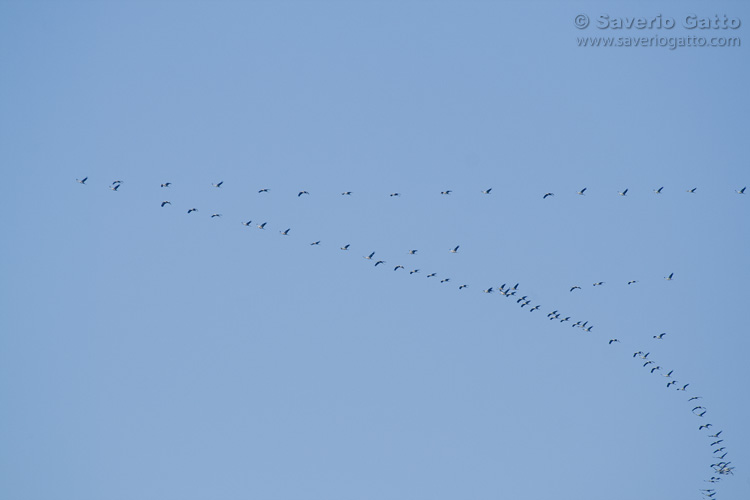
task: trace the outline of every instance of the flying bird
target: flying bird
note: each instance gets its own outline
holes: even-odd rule
[[[674,273],[672,273],[668,276],[664,278],[669,281],[669,280],[673,280],[673,277]]]
[[[215,213],[210,216],[212,218],[217,217],[221,217],[222,215],[223,214]]]
[[[702,399],[702,397],[698,396],[694,396],[690,398],[689,397],[688,402],[699,399]]]
[[[450,278],[445,278],[440,281],[442,283],[449,282],[450,280]]]
[[[428,277],[432,277],[436,276],[436,273],[430,273],[432,274],[428,274],[427,277],[430,278]]]
[[[482,291],[485,293],[491,293],[493,292],[493,288],[491,287]]]
[[[569,291],[571,292],[576,289],[581,289],[581,287],[576,285],[576,286],[571,287]]]
[[[212,186],[218,188],[222,187],[223,181],[221,181],[217,183],[216,184],[212,183]]]
[[[483,190],[482,193],[485,194],[490,194],[490,193],[492,189],[493,188],[488,188],[490,189]]]
[[[540,305],[537,305],[535,306],[528,311],[531,312],[532,312],[539,309],[540,307]]]
[[[688,189],[687,192],[690,193],[695,193],[695,192],[697,188],[691,188],[693,189]]]
[[[624,191],[620,192],[617,193],[621,196],[626,196],[628,191],[627,187]]]
[[[171,206],[171,202],[169,201],[164,201],[161,203],[161,207],[163,207],[167,204],[170,204]]]
[[[464,288],[468,287],[468,285],[464,284],[459,286],[459,290],[463,289]]]
[[[370,260],[371,260],[375,253],[376,252],[373,252],[367,256],[363,256],[363,258]]]
[[[351,244],[347,244],[344,246],[339,248],[342,250],[348,250],[348,249],[350,245]]]
[[[120,180],[116,180],[112,182],[113,186],[115,184],[120,184],[123,182]]]
[[[609,344],[611,345],[612,343],[617,342],[619,343],[620,342],[619,340],[615,338],[616,339],[610,339],[608,343]]]
[[[172,183],[170,182],[165,182],[167,183],[162,183],[159,187],[166,188],[170,187]]]
[[[713,438],[718,438],[719,436],[723,431],[722,429],[722,431],[718,431],[718,432],[712,435],[707,436]]]
[[[676,390],[685,391],[686,389],[689,385],[690,384],[686,384],[681,388],[679,388]]]
[[[346,195],[347,196],[352,194],[352,192],[350,191],[346,191],[341,193],[342,195]]]
[[[114,185],[109,187],[109,189],[114,190],[112,191],[117,191],[121,184],[117,183],[119,184],[114,184]]]
[[[661,367],[659,366],[655,366],[657,367],[652,368],[650,372],[651,373],[652,373],[656,370],[661,370]]]
[[[459,246],[457,246],[449,251],[452,253],[457,253],[459,248]]]
[[[441,195],[447,195],[451,194],[452,191],[450,190],[445,190],[447,191],[443,191],[442,190]]]
[[[667,374],[663,374],[663,376],[668,378],[671,377],[671,373],[672,374],[674,370],[670,370]],[[691,399],[693,399],[692,397]]]
[[[398,192],[394,193],[391,193],[390,196],[392,197],[396,197],[400,196],[400,193],[396,193]]]
[[[267,188],[263,188],[259,190],[258,193],[264,193],[269,192],[269,189]]]
[[[251,225],[252,221],[250,220],[246,221],[248,222],[243,222],[241,223],[245,226],[248,227]]]
[[[545,199],[550,196],[554,196],[554,193],[548,192],[543,195],[543,199]]]
[[[310,195],[309,194],[309,192],[302,190],[304,191],[300,191],[297,196],[299,197],[304,194]]]
[[[627,284],[630,285],[638,282],[636,281],[638,280],[630,280],[632,281],[628,281]]]
[[[80,179],[76,179],[77,182],[81,184],[85,184],[88,178],[89,177],[83,177],[85,178],[78,180]]]
[[[592,285],[594,286],[599,286],[604,284],[606,282],[597,282]]]
[[[736,189],[736,193],[739,194],[744,194],[746,189],[746,187],[741,188],[743,189],[737,190]]]
[[[409,272],[410,276],[412,274],[419,273],[420,271],[419,269],[415,269]]]
[[[311,247],[313,245],[318,245],[320,244],[320,240],[310,243]]]
[[[196,208],[192,208],[188,210],[187,213],[189,214],[198,210]]]
[[[666,334],[667,333],[662,333],[660,334],[652,337],[655,339],[663,339],[663,338]]]
[[[404,269],[404,266],[400,265],[398,265],[394,267],[394,271],[398,270],[400,267],[400,269]]]
[[[720,439],[710,444],[709,446],[715,446],[723,442],[723,439]]]
[[[290,230],[289,228],[283,231],[280,231],[280,234],[283,235],[288,235],[288,234]]]
[[[257,228],[261,229],[265,229],[265,227],[267,223],[268,222],[263,222],[265,223],[259,224],[258,223]]]
[[[663,186],[661,187],[652,191],[657,194],[661,194],[662,191],[664,187]]]
[[[576,193],[579,195],[584,195],[584,194],[587,189],[586,187],[585,187]]]
[[[409,250],[409,254],[414,255],[416,254],[418,250],[414,249],[416,250]]]

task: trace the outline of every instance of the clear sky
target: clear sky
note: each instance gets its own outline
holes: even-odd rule
[[[701,489],[716,489],[715,499],[750,498],[750,339],[747,326],[750,193],[735,192],[750,183],[748,152],[750,8],[746,2],[475,2],[467,1],[81,2],[0,1],[0,207],[4,216],[0,262],[0,497],[15,500],[221,499],[322,500],[557,498],[608,500],[701,498]],[[741,47],[581,47],[579,38],[594,37],[740,37]],[[612,18],[674,18],[674,29],[600,29],[604,14]],[[682,25],[689,14],[742,20],[740,29],[688,30]],[[730,461],[735,473],[708,484],[719,461]],[[589,17],[589,27],[577,29],[580,13]],[[497,292],[519,283],[515,296]]]

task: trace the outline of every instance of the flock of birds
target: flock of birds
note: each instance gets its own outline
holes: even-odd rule
[[[710,465],[712,473],[705,481],[711,483],[718,483],[725,475],[732,475],[734,468],[727,459],[728,452],[721,434],[724,432],[720,430],[712,434],[707,434],[714,459]],[[649,357],[651,353],[638,350],[632,356],[653,374],[661,375],[667,379],[666,388],[686,392],[691,383],[682,383],[673,378],[674,369],[667,370]],[[519,283],[510,286],[504,283],[498,286],[492,286],[481,290],[486,294],[496,293],[507,299],[513,298],[521,309],[528,307],[529,312],[538,311],[542,306],[538,303],[532,305],[533,301],[528,294],[520,296]],[[568,323],[574,328],[579,328],[585,332],[592,332],[594,327],[587,318],[576,320],[556,309],[546,314],[549,321],[555,321],[561,324]],[[704,419],[709,409],[696,401],[704,399],[700,396],[692,396],[686,401],[692,406],[691,413],[700,419]],[[374,267],[385,265],[387,261],[375,258],[376,251],[373,251],[362,257],[374,263]],[[715,498],[716,489],[700,489],[701,493],[708,498]],[[117,179],[108,186],[110,190],[117,192],[123,182]],[[699,431],[707,431],[714,426],[710,423],[701,423],[698,427]],[[664,332],[653,336],[654,340],[663,341],[668,333]],[[460,244],[446,250],[452,254],[459,254]],[[607,345],[622,344],[618,338],[610,338]],[[406,270],[405,265],[400,264],[393,266],[393,271]],[[410,275],[421,274],[420,268],[413,268],[408,271]],[[291,227],[278,231],[283,236],[289,236]],[[268,222],[256,223],[258,229],[265,230]],[[440,283],[450,283],[452,278],[444,277],[439,279]],[[674,281],[674,272],[664,277],[666,281]],[[172,182],[163,182],[160,188],[171,188]],[[340,251],[349,251],[351,244],[340,246]],[[75,180],[80,184],[85,185],[89,177]],[[241,221],[244,226],[251,227],[253,220]],[[405,254],[414,255],[418,254],[418,249],[411,249]],[[310,194],[307,190],[297,192],[297,197]],[[436,278],[437,272],[426,273],[427,278]],[[574,285],[568,291],[582,290],[582,286]],[[211,184],[215,188],[222,188],[223,181]],[[199,211],[196,207],[187,208],[188,214]],[[160,204],[162,208],[172,203],[165,199]],[[470,286],[467,284],[460,284],[457,289],[464,290]],[[583,188],[576,194],[584,196],[588,188]],[[601,281],[593,283],[593,287],[602,286],[606,282]],[[655,194],[661,194],[664,186],[653,190]],[[222,217],[221,213],[211,213],[210,218]],[[624,189],[618,195],[627,197],[628,189]],[[543,199],[554,196],[553,192],[543,194]],[[262,188],[257,193],[269,193],[269,188]],[[746,187],[734,191],[738,194],[744,194]],[[344,191],[340,195],[348,196],[352,195],[352,191]],[[440,195],[450,195],[452,190],[444,190]],[[488,196],[493,188],[480,191]],[[629,280],[626,285],[636,284],[639,280]],[[402,196],[397,191],[389,195],[393,197]],[[690,188],[687,193],[695,193],[697,188]],[[320,245],[321,241],[313,241],[310,245]]]
[[[116,192],[120,188],[121,181],[114,181],[108,188]],[[543,200],[556,195],[551,192],[547,192],[542,195]],[[585,196],[587,188],[585,187],[575,193],[578,195]],[[622,191],[618,191],[618,195],[623,196],[627,196],[629,189],[627,188]],[[491,195],[492,188],[481,190],[481,194]],[[223,184],[223,180],[219,182],[210,184],[216,188],[221,188]],[[656,194],[662,194],[664,186],[652,190]],[[738,194],[745,194],[746,186],[734,191]],[[76,179],[77,183],[84,184],[88,181],[88,177],[80,179]],[[454,192],[451,190],[440,191],[440,195],[450,195]],[[687,193],[696,194],[697,186],[686,190]],[[173,184],[170,182],[161,183],[161,188],[168,188]],[[270,188],[261,188],[257,193],[266,193],[270,192]],[[304,190],[297,193],[297,197],[311,194]],[[389,194],[390,197],[400,197],[402,193],[394,192]],[[345,191],[340,194],[343,196],[352,196],[352,191]]]

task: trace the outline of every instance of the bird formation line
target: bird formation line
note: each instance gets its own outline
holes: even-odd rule
[[[710,464],[711,476],[704,481],[717,484],[723,477],[733,474],[734,467],[725,459],[728,453],[726,446],[721,446],[725,439],[719,438],[723,430],[706,436],[712,439],[717,439],[709,444],[716,462]],[[673,378],[674,369],[670,369],[667,373],[663,373],[664,369],[651,358],[649,352],[638,350],[633,353],[632,358],[642,362],[642,368],[648,369],[651,375],[658,372],[667,379],[666,388],[686,393],[691,383],[681,383]],[[512,287],[504,283],[500,285],[481,289],[484,294],[492,294],[496,292],[507,299],[513,298],[520,309],[529,306],[528,312],[536,312],[542,307],[540,303],[533,304],[529,294],[518,297],[520,283],[515,283]],[[591,333],[594,327],[588,319],[577,319],[573,322],[573,317],[563,314],[559,309],[554,309],[546,315],[549,321],[562,323],[571,322],[571,327],[580,329],[584,332]],[[695,401],[704,399],[700,396],[691,396],[686,402],[693,403],[690,412],[698,418],[704,419],[709,410],[704,404],[695,405]],[[388,261],[374,259],[376,251],[372,251],[362,257],[366,260],[373,261],[375,269]],[[111,183],[108,188],[117,193],[123,182],[118,180]],[[715,489],[702,489],[703,496],[713,498],[716,494]],[[712,423],[701,423],[698,427],[699,432],[712,428]],[[663,332],[652,336],[654,340],[664,341],[667,333]],[[607,341],[610,346],[623,343],[618,339],[613,337]],[[451,277],[440,277],[439,284],[452,283]],[[283,236],[290,236],[291,227],[278,231]],[[458,254],[460,244],[447,250],[452,254]],[[338,248],[342,251],[349,251],[352,244],[348,243]],[[419,250],[410,248],[405,254],[415,256]],[[392,271],[406,270],[404,265],[396,264]],[[409,271],[409,275],[420,275],[420,269],[416,268]],[[466,290],[470,284],[460,283],[457,290]],[[87,185],[88,177],[75,180],[82,185]],[[160,188],[171,188],[172,182],[160,183]],[[575,194],[585,196],[588,189],[584,187]],[[307,190],[297,191],[297,197],[310,194]],[[161,208],[172,204],[169,200],[165,200],[160,203]],[[674,273],[670,273],[663,280],[674,281]],[[210,184],[216,188],[222,188],[223,181]],[[568,291],[582,290],[582,286],[574,285]],[[257,224],[258,229],[264,230],[268,222]],[[619,196],[627,196],[628,188],[618,192]],[[221,213],[214,213],[209,216],[214,219],[222,217]],[[312,246],[320,246],[322,241],[318,240],[308,244]],[[661,194],[664,186],[653,190],[654,194]],[[604,281],[592,283],[594,287],[606,285]],[[489,195],[493,188],[481,190],[482,194]],[[437,272],[431,272],[425,276],[431,278],[437,276]],[[262,188],[257,193],[269,193],[269,188]],[[452,190],[444,190],[440,195],[451,195]],[[550,191],[543,195],[543,199],[554,196]],[[250,227],[252,220],[240,222],[245,226]],[[629,280],[626,285],[638,284],[638,280]],[[741,195],[745,193],[745,187],[734,192]],[[352,196],[352,191],[343,191],[341,195]],[[687,189],[688,193],[695,194],[698,188]],[[187,213],[197,212],[198,208],[188,208]],[[393,192],[390,197],[402,196],[397,192]]]

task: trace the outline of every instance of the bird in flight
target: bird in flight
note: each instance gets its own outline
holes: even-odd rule
[[[652,368],[650,372],[651,373],[652,373],[656,370],[661,370],[661,367],[659,366],[655,366],[657,367]]]
[[[167,204],[171,205],[171,202],[169,201],[164,201],[161,203],[161,207],[163,207]]]
[[[341,193],[343,195],[347,195],[347,196],[352,194],[352,192],[350,191],[346,191]]]
[[[537,305],[535,306],[528,311],[531,312],[532,312],[539,309],[540,307],[540,305]]]
[[[441,283],[445,283],[450,281],[450,278],[445,278],[440,281]]]
[[[697,188],[691,188],[693,189],[688,189],[687,192],[690,193],[695,193],[695,192]]]
[[[394,193],[391,193],[390,196],[392,197],[396,197],[400,196],[400,193],[396,193],[398,192]]]
[[[615,338],[616,339],[610,339],[608,343],[609,344],[611,345],[612,343],[617,342],[619,343],[620,342],[619,340]]]
[[[490,189],[483,190],[482,193],[485,194],[490,194],[490,193],[492,189],[493,188],[488,188]]]
[[[289,228],[283,231],[280,231],[280,234],[283,235],[288,235],[288,234],[290,230]]]
[[[663,339],[663,337],[667,334],[665,333],[661,333],[661,334],[653,336],[654,339],[659,339],[659,340]]]
[[[576,285],[576,286],[571,287],[569,291],[571,292],[575,290],[576,289],[581,289],[581,287]]]
[[[170,182],[165,182],[167,183],[162,183],[159,187],[166,188],[170,187],[172,183]]]
[[[674,370],[671,370],[666,374],[661,375],[668,378],[670,378],[672,373],[673,373]],[[693,399],[692,397],[691,400]]]
[[[310,195],[309,194],[309,192],[302,190],[304,191],[300,191],[297,196],[299,197],[304,194]]]
[[[664,278],[669,281],[669,280],[673,280],[673,277],[674,273],[672,273],[668,276]]]
[[[415,269],[409,272],[410,276],[412,274],[419,273],[420,271],[419,269]]]
[[[463,284],[458,287],[459,289],[460,290],[469,286],[465,284]]]
[[[436,273],[430,273],[432,274],[428,274],[427,277],[430,278],[428,277],[432,277],[436,276]]]
[[[188,210],[187,213],[189,214],[198,210],[196,208],[192,208]]]
[[[244,226],[249,227],[251,225],[252,221],[253,220],[247,220],[249,221],[243,222],[242,223]]]
[[[118,188],[119,188],[121,184],[117,183],[108,188],[116,192]]]
[[[637,280],[630,280],[632,281],[628,281],[627,284],[629,285],[637,283]]]
[[[348,250],[348,249],[350,245],[351,244],[347,244],[344,246],[339,248],[342,250]]]
[[[363,258],[370,260],[371,260],[375,253],[376,252],[373,252],[367,256],[363,256]]]
[[[599,286],[604,284],[606,282],[596,282],[598,283],[594,283],[593,286]]]
[[[620,192],[617,193],[621,196],[626,196],[628,191],[627,187],[624,191]]]
[[[548,192],[543,195],[543,199],[545,199],[550,196],[554,196],[554,193]]]
[[[218,188],[220,188],[222,186],[223,182],[224,181],[220,181],[220,182],[214,184],[213,182],[212,185],[212,186]]]
[[[310,243],[311,247],[313,245],[318,245],[320,244],[320,240]]]
[[[586,187],[585,187],[576,193],[579,195],[584,195],[584,194],[587,189]]]
[[[264,222],[264,223],[257,225],[257,228],[261,229],[265,229],[265,227],[267,223],[268,222]]]
[[[269,189],[267,188],[263,188],[259,190],[258,193],[265,193],[269,192]]]
[[[672,385],[676,384],[678,382],[674,381],[670,381],[669,383],[668,381],[667,388],[668,388]]]
[[[386,263],[384,262],[386,261],[378,260],[375,264],[374,266],[377,267],[377,265],[382,264]]]
[[[723,431],[718,431],[718,432],[712,435],[707,436],[713,438],[718,438],[719,436]]]
[[[399,268],[401,269],[405,269],[404,266],[400,265],[398,265],[394,267],[394,271],[398,270]]]
[[[458,244],[456,247],[450,250],[450,253],[457,253],[459,248]]]
[[[89,177],[83,177],[85,178],[78,180],[80,179],[76,179],[77,182],[81,184],[85,184],[88,178]]]
[[[491,293],[493,292],[493,288],[491,287],[482,291],[485,293]]]
[[[443,191],[442,190],[441,195],[450,195],[452,191],[450,190],[445,190],[447,191]]]
[[[737,190],[736,189],[736,193],[739,194],[744,194],[746,189],[746,187],[741,188],[743,189]]]
[[[664,187],[663,186],[661,187],[653,190],[655,194],[661,194],[662,191]]]
[[[411,255],[415,255],[416,254],[418,250],[414,249],[416,250],[409,250],[409,254]]]
[[[692,397],[688,400],[689,402],[694,400],[701,399],[703,398],[699,396],[694,396]]]
[[[116,180],[112,182],[112,185],[116,184],[120,184],[123,182],[120,180]]]
[[[676,390],[685,391],[686,389],[689,385],[690,384],[686,384],[681,388],[679,388]]]
[[[223,214],[215,213],[210,216],[212,218],[217,217],[221,217],[222,215]]]

